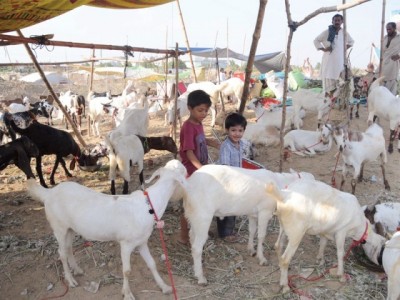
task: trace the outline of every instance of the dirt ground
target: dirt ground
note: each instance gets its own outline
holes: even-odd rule
[[[27,197],[25,189],[26,179],[22,172],[12,165],[0,173],[0,299],[53,299],[57,297],[65,299],[121,299],[122,273],[119,245],[115,242],[93,242],[92,246],[87,247],[83,238],[77,236],[74,242],[75,255],[85,274],[76,278],[79,284],[77,288],[68,288],[62,279],[62,266],[58,259],[57,244],[45,216],[42,205]],[[294,293],[280,294],[278,261],[273,246],[279,231],[279,224],[275,219],[269,224],[267,238],[264,244],[266,256],[269,262],[267,266],[259,266],[256,258],[248,255],[246,249],[248,231],[246,217],[238,217],[236,225],[241,241],[237,243],[227,243],[216,238],[207,241],[203,254],[204,268],[209,285],[199,286],[193,274],[190,248],[177,244],[176,236],[179,231],[179,213],[171,202],[163,218],[166,224],[164,232],[178,299],[386,299],[386,280],[383,273],[370,271],[351,254],[345,265],[345,271],[349,275],[346,283],[341,283],[332,275],[313,282],[295,280],[296,284],[303,296]],[[383,201],[398,201],[400,190],[399,163],[400,155],[397,151],[389,155],[386,172],[391,188],[390,193],[384,190],[381,171],[378,162],[365,165],[365,180],[357,185],[356,194],[361,204],[371,203],[379,199]],[[336,149],[334,144],[330,152],[310,158],[293,155],[284,164],[284,171],[294,170],[311,172],[317,179],[330,184],[335,164]],[[132,253],[130,285],[136,299],[173,299],[174,295],[163,295],[159,289],[138,253]],[[290,274],[305,274],[312,271],[312,277],[326,269],[317,265],[315,261],[318,238],[305,236],[291,263]],[[102,168],[95,173],[74,171],[72,180],[101,192],[109,193],[108,162],[104,158]],[[149,242],[150,250],[157,263],[158,270],[165,281],[169,282],[167,268],[161,258],[163,252],[158,232],[154,230]],[[257,161],[275,172],[279,169],[279,149],[258,147]],[[149,177],[155,169],[172,159],[172,154],[152,150],[145,158],[145,177]],[[167,129],[164,125],[163,116],[160,114],[150,119],[150,135],[167,135]],[[351,129],[366,130],[367,108],[361,107],[361,117],[352,121]],[[331,241],[327,246],[326,267],[336,264],[335,245]],[[316,116],[308,112],[304,128],[312,130],[316,128]],[[133,178],[129,190],[139,189],[137,171],[133,169]],[[48,157],[43,164],[48,177],[54,157]],[[56,182],[68,181],[60,167],[56,176]],[[100,138],[83,136],[88,143],[95,144]],[[104,133],[110,126],[109,119],[100,124]],[[204,126],[208,135],[212,137],[208,117]],[[246,112],[249,121],[255,121],[253,112]],[[388,123],[382,122],[387,140]],[[212,158],[217,158],[218,152],[210,148]],[[344,191],[350,191],[350,177]],[[119,180],[116,186],[121,189],[123,181]],[[214,221],[211,228],[216,234],[216,226]],[[339,172],[336,176],[336,182],[341,181]],[[346,249],[350,244],[350,239],[346,244]],[[217,132],[222,135],[220,127]]]

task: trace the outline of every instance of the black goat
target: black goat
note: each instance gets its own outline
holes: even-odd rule
[[[65,162],[63,158],[71,154],[75,157],[74,158],[69,167],[73,169],[75,165],[75,160],[81,156],[81,151],[78,145],[69,133],[37,122],[38,121],[33,122],[30,126],[25,129],[19,128],[12,120],[8,120],[13,130],[20,134],[28,137],[35,143],[39,150],[39,155],[36,160],[36,169],[42,186],[47,188],[47,186],[44,180],[41,165],[41,160],[43,155],[56,154],[56,160],[50,176],[50,184],[55,185],[54,176],[59,163],[61,164],[67,176],[72,177],[69,171],[67,170]]]
[[[30,164],[30,158],[39,156],[39,151],[35,144],[34,144],[28,137],[24,136],[4,145],[0,146],[0,170],[4,170],[9,164],[15,164],[18,168],[24,172],[28,179],[35,177],[31,169]]]
[[[149,153],[150,149],[159,150],[166,150],[172,153],[173,154],[175,159],[176,159],[178,151],[177,148],[176,144],[172,138],[167,136],[155,137],[145,137],[138,135],[137,135],[141,141],[144,149],[144,153]]]

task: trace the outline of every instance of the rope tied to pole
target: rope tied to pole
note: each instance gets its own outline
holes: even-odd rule
[[[134,54],[128,49],[130,48],[129,45],[127,45],[125,46],[124,55],[125,59],[124,70],[124,80],[126,77],[126,70],[128,66],[128,60],[129,56],[132,57],[134,57]]]
[[[295,32],[299,25],[298,26],[298,22],[295,22],[293,21],[289,23],[288,26],[291,30],[293,32]]]
[[[51,46],[50,39],[54,37],[53,36],[52,34],[49,34],[45,35],[31,35],[30,38],[35,40],[37,42],[31,46],[31,49],[34,51],[39,48],[40,49],[47,48],[45,49],[49,52],[52,52],[54,49],[54,45],[51,49],[47,46]]]

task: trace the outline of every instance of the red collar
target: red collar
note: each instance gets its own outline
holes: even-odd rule
[[[354,246],[359,246],[357,245],[363,244],[365,243],[367,238],[368,238],[368,220],[366,223],[366,227],[364,232],[362,236],[358,241],[354,240],[353,241]]]

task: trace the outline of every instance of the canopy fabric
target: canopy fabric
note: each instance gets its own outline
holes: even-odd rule
[[[279,71],[283,70],[286,62],[286,56],[284,52],[273,52],[273,53],[257,55],[255,56],[254,63],[255,67],[262,73],[265,73],[272,70],[275,71]],[[226,48],[190,48],[192,55],[197,56],[209,58],[225,58],[227,57],[243,61],[248,61],[248,56],[238,53]],[[183,47],[179,50],[186,50],[188,49]]]
[[[136,9],[149,7],[168,3],[174,0],[34,0],[36,1],[28,0],[1,0],[0,11],[0,32],[2,33],[12,31],[33,25],[47,20],[60,15],[78,7],[82,5],[87,5],[105,8],[124,9]]]

